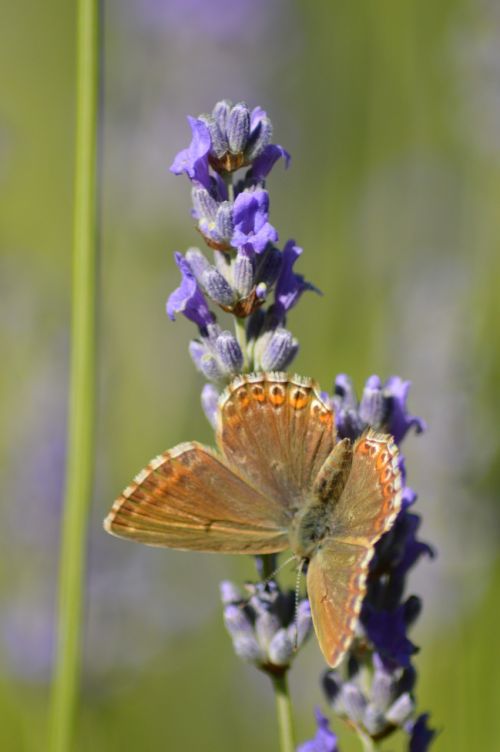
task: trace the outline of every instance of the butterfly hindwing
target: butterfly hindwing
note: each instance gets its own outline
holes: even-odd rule
[[[326,662],[333,668],[338,665],[349,646],[353,636],[366,587],[366,580],[369,562],[373,554],[373,549],[339,541],[332,537],[325,540],[309,562],[307,577],[307,588],[315,631]]]
[[[241,376],[234,380],[220,400],[217,440],[220,449],[231,467],[236,467],[251,483],[266,495],[280,501],[290,515],[302,505],[318,472],[334,445],[334,424],[332,411],[322,399],[314,382],[307,378],[295,377],[280,373]]]
[[[115,502],[105,522],[105,529],[113,534],[152,545],[189,550],[260,554],[284,550],[288,544],[286,522],[282,506],[253,488],[211,450],[195,442],[180,445],[153,460]]]

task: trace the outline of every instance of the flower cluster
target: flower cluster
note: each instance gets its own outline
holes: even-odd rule
[[[311,633],[312,621],[308,598],[301,599],[297,604],[294,591],[283,592],[274,581],[247,586],[251,596],[245,595],[231,582],[225,580],[221,585],[221,598],[224,608],[224,622],[231,637],[236,655],[243,660],[254,664],[262,670],[274,675],[278,675],[287,671],[296,653]]]
[[[302,250],[291,239],[281,249],[277,246],[279,234],[269,220],[269,195],[265,187],[265,181],[275,163],[282,158],[287,166],[291,157],[281,146],[271,143],[272,125],[266,113],[259,106],[250,111],[244,103],[232,104],[225,99],[216,104],[211,114],[188,119],[193,133],[190,145],[176,156],[170,169],[176,174],[186,173],[192,184],[193,216],[200,234],[214,255],[210,260],[197,248],[190,248],[184,255],[176,252],[175,259],[181,273],[181,284],[167,300],[167,312],[172,320],[180,312],[198,326],[198,337],[190,343],[190,353],[196,367],[209,382],[202,392],[202,404],[209,420],[213,422],[218,393],[237,374],[254,370],[282,370],[288,367],[297,353],[298,343],[286,327],[286,316],[305,290],[315,290],[314,286],[293,270]],[[221,328],[213,311],[214,306],[234,316],[236,333]]]
[[[417,675],[410,658],[418,650],[408,637],[408,630],[421,612],[421,600],[415,596],[405,597],[406,576],[422,555],[433,555],[432,548],[416,538],[421,518],[410,510],[417,498],[415,492],[406,485],[405,458],[400,454],[400,465],[403,481],[403,496],[402,509],[393,527],[378,543],[371,563],[367,589],[356,636],[346,658],[340,668],[327,671],[323,678],[323,690],[331,708],[363,737],[376,741],[386,737],[399,728],[409,734],[409,752],[425,752],[435,733],[427,727],[427,714],[415,718],[415,702],[414,691]],[[406,404],[410,383],[393,376],[383,384],[377,376],[371,376],[366,382],[361,400],[357,400],[350,379],[345,375],[339,375],[335,382],[332,403],[335,411],[337,432],[341,438],[348,437],[354,440],[369,426],[392,434],[399,446],[412,426],[418,433],[425,429],[425,423],[421,419],[408,414]],[[325,719],[321,716],[318,722],[318,733],[325,734]],[[309,746],[310,752],[324,748]]]

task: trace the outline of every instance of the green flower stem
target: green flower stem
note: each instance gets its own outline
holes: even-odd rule
[[[292,707],[288,687],[286,673],[278,676],[273,674],[271,677],[275,693],[276,707],[279,731],[280,747],[280,752],[295,752],[295,738],[292,713]]]
[[[69,400],[68,459],[60,563],[57,657],[52,696],[49,749],[53,752],[66,752],[75,748],[73,734],[77,703],[81,656],[81,618],[83,609],[85,557],[88,510],[91,498],[94,465],[95,383],[95,346],[97,190],[96,186],[98,89],[99,85],[99,0],[77,0],[76,120],[74,196],[73,276],[70,396]]]
[[[357,733],[362,745],[363,752],[376,752],[376,745],[370,737],[366,735],[362,732],[358,730]]]
[[[246,372],[248,368],[247,345],[246,324],[246,319],[235,316],[234,319],[235,333],[236,339],[240,347],[243,354],[243,372]]]

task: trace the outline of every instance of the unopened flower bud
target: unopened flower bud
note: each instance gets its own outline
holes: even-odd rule
[[[232,333],[228,331],[223,331],[217,338],[215,342],[215,348],[220,362],[223,367],[225,372],[228,376],[232,376],[241,372],[243,364],[243,354],[239,345],[236,339]]]
[[[201,186],[195,185],[192,189],[191,194],[196,217],[200,220],[204,220],[209,223],[215,221],[218,205],[207,190]]]
[[[226,132],[230,151],[234,154],[238,154],[244,150],[247,143],[250,131],[250,113],[246,103],[238,103],[232,109],[228,119]]]
[[[202,390],[201,397],[202,408],[213,429],[215,430],[217,425],[217,414],[219,393],[213,384],[205,384]]]
[[[263,369],[267,371],[284,370],[293,359],[298,350],[298,343],[287,329],[279,328],[272,335],[262,353],[261,358],[261,365]]]
[[[252,259],[245,255],[239,253],[234,262],[233,269],[233,276],[235,288],[242,297],[246,297],[252,289],[254,284],[254,264]]]
[[[209,297],[221,306],[230,306],[234,300],[234,296],[232,288],[222,274],[216,269],[212,267],[202,274],[201,283]]]
[[[255,128],[251,132],[246,151],[246,158],[248,161],[252,161],[262,153],[266,146],[271,142],[272,134],[272,122],[266,114],[259,121]]]
[[[383,421],[384,415],[385,401],[382,390],[382,384],[379,376],[373,375],[366,382],[359,408],[359,416],[364,423],[370,426],[379,427]]]

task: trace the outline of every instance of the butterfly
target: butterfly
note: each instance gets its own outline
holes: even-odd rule
[[[333,411],[311,379],[282,373],[260,373],[236,377],[219,399],[216,435],[218,452],[197,442],[182,443],[152,460],[135,478],[115,502],[103,526],[114,535],[155,546],[197,551],[260,555],[280,552],[290,548],[298,560],[308,562],[306,583],[315,631],[324,657],[331,667],[338,665],[352,641],[366,587],[368,568],[377,541],[392,525],[401,507],[402,487],[397,448],[391,436],[369,429],[353,443],[347,438],[337,441]]]

